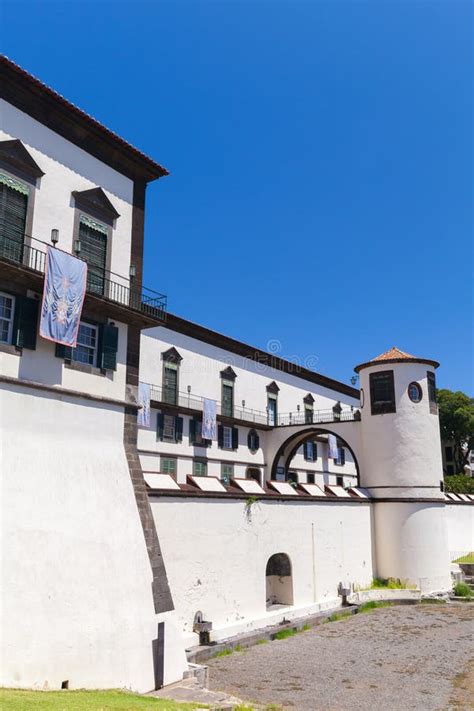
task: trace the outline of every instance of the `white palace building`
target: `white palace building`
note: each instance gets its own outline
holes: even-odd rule
[[[0,58],[0,462],[2,482],[1,686],[42,688],[125,687],[144,692],[178,680],[187,670],[186,651],[199,644],[199,621],[206,621],[211,642],[340,606],[342,586],[355,596],[376,577],[398,579],[426,595],[451,590],[451,561],[474,548],[474,497],[444,495],[434,359],[412,356],[395,348],[356,367],[360,390],[166,312],[166,297],[142,285],[145,195],[147,184],[168,174],[164,168],[6,58]],[[38,326],[48,246],[74,255],[88,263],[87,285],[76,349],[41,338]],[[213,440],[202,439],[203,408],[206,401],[216,401],[218,426]],[[139,382],[150,392],[150,426],[137,426]]]

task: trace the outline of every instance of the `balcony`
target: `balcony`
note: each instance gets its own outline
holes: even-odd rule
[[[99,297],[141,313],[161,321],[166,320],[166,311],[167,299],[165,295],[144,287],[140,289],[134,287],[130,279],[113,273],[107,270],[88,271],[86,293]],[[45,274],[47,244],[37,239],[26,236],[24,242],[0,232],[0,260],[18,265],[37,274]]]
[[[205,399],[203,396],[180,392],[176,394],[175,392],[150,383],[151,395],[151,400],[161,404],[174,406],[180,409],[190,410],[198,412],[203,412],[203,404]],[[233,407],[232,419],[240,420],[245,422],[268,426],[268,420],[267,413],[249,408],[243,407]],[[218,415],[224,417],[229,417],[226,406],[222,407],[222,403],[218,401],[216,410]]]
[[[280,427],[298,425],[305,425],[341,422],[350,422],[360,420],[360,409],[353,407],[341,407],[341,411],[330,409],[313,411],[311,420],[306,412],[285,413],[277,416],[277,420],[275,424],[270,423],[269,413],[245,407],[233,407],[232,419],[267,427]],[[205,398],[203,396],[180,392],[176,394],[175,390],[164,388],[150,383],[151,400],[159,404],[174,406],[179,409],[203,412],[203,403]],[[223,411],[222,403],[218,401],[216,409],[217,415],[224,417],[228,417],[225,406]]]

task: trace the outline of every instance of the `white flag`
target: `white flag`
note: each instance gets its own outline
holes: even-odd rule
[[[138,425],[146,428],[150,428],[150,405],[151,391],[150,384],[141,382],[139,382],[138,395],[138,404],[140,408],[138,411],[137,422]]]
[[[337,439],[335,435],[329,434],[328,437],[328,458],[337,459],[338,457],[338,452]]]

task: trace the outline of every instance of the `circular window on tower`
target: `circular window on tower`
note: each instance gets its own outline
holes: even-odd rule
[[[422,390],[420,385],[416,382],[411,382],[408,387],[408,393],[409,397],[412,402],[417,403],[421,401],[422,397]]]

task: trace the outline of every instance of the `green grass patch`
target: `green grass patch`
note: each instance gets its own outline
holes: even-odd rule
[[[383,579],[381,578],[374,578],[371,585],[369,589],[416,589],[416,585],[409,585],[408,581],[394,578]]]
[[[233,650],[231,649],[225,649],[215,653],[213,656],[213,658],[223,657],[231,655],[233,652]]]
[[[275,634],[273,638],[277,640],[282,640],[293,636],[297,634],[297,630],[293,629],[284,629],[286,630],[281,630]]]
[[[470,587],[466,584],[461,582],[458,582],[454,587],[454,593],[455,595],[460,597],[471,598],[472,596],[472,591]]]
[[[461,563],[474,564],[474,552],[471,552],[453,561],[453,563]]]
[[[267,644],[268,643],[268,639],[261,639],[259,640],[258,640],[256,644],[259,645]]]
[[[302,632],[310,630],[311,628],[309,624],[306,624],[302,626],[302,628],[298,631]]]
[[[235,646],[234,651],[239,652],[245,651],[244,650],[244,648],[239,644]]]
[[[340,621],[341,620],[346,619],[352,616],[352,613],[348,612],[343,612],[339,613],[332,613],[325,621],[325,623]]]
[[[203,708],[203,704],[193,704],[179,703],[163,699],[142,696],[117,690],[101,691],[67,690],[55,691],[37,691],[14,689],[0,689],[0,708],[4,711],[28,711],[33,708],[42,711],[133,711],[137,710],[142,711],[188,711],[192,709]]]
[[[392,603],[388,601],[369,601],[364,603],[359,606],[357,612],[360,613],[366,613],[378,608],[391,607]]]

